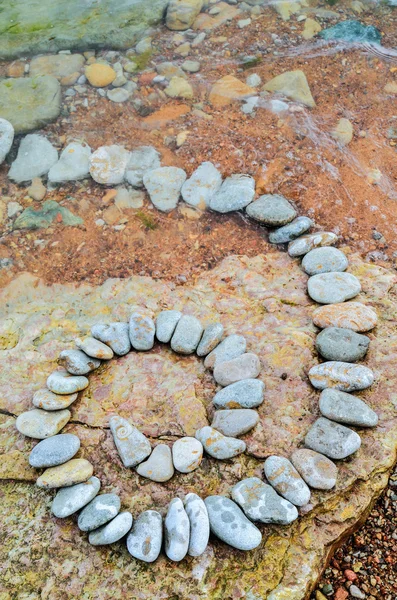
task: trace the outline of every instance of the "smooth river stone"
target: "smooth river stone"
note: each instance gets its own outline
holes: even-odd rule
[[[368,350],[370,339],[366,336],[355,332],[350,329],[331,327],[325,329],[318,334],[316,340],[316,347],[318,351],[325,359],[347,362],[355,362],[363,358],[366,354]]]
[[[323,416],[331,420],[344,424],[360,427],[373,427],[377,425],[378,421],[378,416],[368,405],[359,398],[353,395],[334,389],[325,389],[320,393],[319,406],[320,410]]]
[[[209,369],[213,369],[215,365],[236,358],[245,352],[246,348],[246,341],[243,336],[236,334],[232,334],[224,339],[218,346],[207,355],[204,362],[204,366]]]
[[[151,510],[147,510],[140,514],[133,523],[132,529],[127,538],[127,547],[128,551],[133,557],[148,563],[154,562],[160,554],[163,534],[162,519],[161,515],[157,511]]]
[[[335,361],[329,361],[312,367],[309,372],[309,378],[313,386],[318,389],[333,388],[346,392],[357,391],[365,389],[372,385],[374,378],[373,372],[367,367],[360,365],[354,365],[350,363]]]
[[[175,442],[172,447],[172,453],[173,463],[176,470],[182,473],[187,473],[191,472],[200,466],[203,454],[203,447],[200,441],[192,437],[183,437]]]
[[[71,395],[88,387],[90,381],[84,376],[76,376],[72,375],[65,369],[60,369],[53,372],[47,379],[46,383],[49,390],[56,394],[65,395]]]
[[[250,204],[246,207],[246,213],[255,220],[268,226],[277,227],[285,225],[293,220],[297,214],[295,209],[285,197],[279,194],[266,194],[261,196],[255,201]]]
[[[154,321],[149,317],[135,311],[130,317],[129,330],[130,341],[133,348],[138,351],[146,351],[152,349],[154,344],[155,328]]]
[[[242,209],[252,202],[255,195],[255,180],[250,176],[242,174],[233,174],[225,179],[217,193],[212,196],[209,203],[210,208],[216,212],[225,213]]]
[[[188,204],[203,210],[208,206],[213,196],[219,189],[222,183],[222,175],[212,163],[207,161],[202,163],[192,174],[190,178],[183,184],[181,192],[184,201]]]
[[[263,523],[271,523],[283,525],[287,525],[298,518],[298,511],[295,505],[278,495],[276,491],[272,487],[256,477],[250,477],[239,482],[231,489],[232,498],[242,509],[247,517],[254,521],[259,521]]]
[[[124,466],[127,467],[133,467],[145,460],[151,453],[151,445],[149,439],[127,420],[119,416],[112,416],[109,420],[110,429],[117,449]]]
[[[337,467],[332,461],[322,454],[308,449],[298,449],[291,455],[291,461],[294,466],[308,485],[315,489],[326,490],[330,490],[336,485],[337,473]]]
[[[120,356],[127,354],[131,350],[131,345],[129,335],[129,326],[127,323],[119,322],[115,322],[110,324],[106,324],[98,323],[91,328],[91,333],[93,337],[110,346],[114,353]]]
[[[302,267],[307,274],[311,276],[322,273],[331,272],[342,272],[346,270],[348,266],[348,260],[345,254],[336,248],[330,247],[326,247],[322,248],[316,248],[307,253],[302,260]]]
[[[222,386],[227,386],[244,379],[255,378],[259,375],[260,369],[260,362],[258,356],[252,353],[247,353],[241,355],[238,357],[228,361],[217,363],[214,369],[213,374],[215,381]]]
[[[229,545],[239,550],[243,550],[248,551],[258,547],[262,539],[261,533],[257,527],[247,519],[243,512],[237,504],[227,497],[221,496],[210,496],[205,499],[205,503],[208,513],[211,531],[220,539]]]
[[[109,346],[98,340],[89,336],[82,339],[78,338],[74,340],[77,347],[87,354],[88,356],[102,360],[108,360],[112,359],[114,355],[113,350]]]
[[[222,460],[228,459],[243,453],[246,449],[246,445],[243,441],[230,437],[225,436],[221,433],[209,426],[206,426],[196,431],[195,437],[203,444],[204,448],[209,455],[217,459]]]
[[[213,402],[215,408],[235,409],[242,408],[253,408],[262,404],[264,398],[265,384],[261,381],[257,379],[243,379],[222,389],[214,395]]]
[[[361,289],[361,285],[358,279],[353,274],[342,272],[333,272],[329,273],[323,273],[315,275],[309,278],[308,283],[308,295],[315,301],[322,304],[330,304],[341,303],[354,297],[360,293]]]
[[[78,527],[83,531],[92,531],[108,522],[118,514],[121,504],[119,496],[115,494],[109,493],[96,496],[81,512],[78,518]]]
[[[80,440],[76,435],[67,433],[53,436],[38,443],[31,452],[29,458],[29,463],[32,467],[39,468],[45,468],[59,465],[64,463],[73,458],[80,448]]]
[[[338,423],[332,421],[320,416],[312,426],[306,435],[305,440],[305,445],[315,451],[325,455],[334,460],[343,459],[349,456],[358,450],[361,445],[361,438],[356,432]]]
[[[294,505],[299,506],[305,506],[310,500],[310,490],[293,465],[287,458],[278,456],[269,456],[264,463],[264,473],[270,484],[275,488],[277,492]]]
[[[57,493],[52,503],[51,510],[54,515],[59,518],[65,518],[75,513],[91,501],[99,492],[101,485],[100,480],[94,476],[82,483],[61,489]]]
[[[259,416],[256,410],[248,409],[232,409],[230,410],[220,410],[215,412],[211,426],[215,429],[219,431],[224,435],[232,437],[238,437],[246,433],[255,427],[259,420]]]
[[[130,530],[132,526],[133,520],[131,513],[127,512],[120,513],[108,523],[95,530],[90,532],[88,540],[91,545],[108,545],[116,542],[126,535]]]
[[[190,536],[188,550],[188,556],[197,557],[203,554],[208,544],[210,529],[208,514],[207,509],[203,500],[199,496],[194,493],[188,493],[185,497],[184,502],[184,506],[190,522]]]
[[[64,427],[71,417],[70,411],[66,409],[64,410],[48,412],[37,408],[25,412],[18,416],[16,420],[16,429],[22,434],[28,437],[42,440],[55,435]]]
[[[309,234],[302,236],[297,239],[290,242],[288,248],[288,254],[293,257],[303,256],[315,248],[330,246],[337,242],[338,236],[331,232],[318,232],[313,234]]]
[[[76,349],[62,351],[59,356],[59,362],[67,371],[73,375],[84,375],[99,367],[101,363],[100,360],[87,356],[82,350]]]
[[[171,347],[175,352],[183,354],[192,354],[196,349],[200,341],[203,331],[200,321],[193,316],[189,315],[182,315],[177,324],[173,335],[171,339]]]
[[[174,473],[174,469],[171,450],[166,444],[160,444],[155,447],[147,461],[140,463],[136,469],[138,474],[151,480],[157,482],[165,482],[172,478]]]
[[[197,348],[197,355],[201,357],[207,355],[215,349],[221,341],[224,331],[224,326],[220,323],[212,323],[206,327],[203,334],[200,342]]]
[[[181,189],[187,177],[185,171],[179,168],[167,166],[169,167],[160,167],[146,172],[143,176],[143,183],[147,191],[154,206],[159,210],[163,212],[169,212],[176,208],[179,200]]]
[[[93,474],[93,466],[85,459],[73,459],[59,466],[49,468],[37,479],[36,484],[39,487],[48,489],[71,486],[88,480]]]
[[[320,307],[313,311],[312,318],[315,325],[321,328],[332,327],[337,327],[351,329],[357,332],[365,332],[374,328],[377,324],[377,315],[374,310],[369,307],[358,302],[350,302]]]
[[[43,409],[47,411],[53,411],[65,409],[73,403],[77,399],[78,395],[77,393],[72,394],[68,395],[62,395],[56,394],[45,388],[35,391],[32,401],[33,405],[37,408]]]
[[[274,231],[269,234],[269,242],[275,244],[287,243],[295,239],[304,233],[312,227],[313,223],[308,217],[300,216],[302,217],[298,217],[288,224]]]
[[[182,501],[178,498],[174,498],[170,503],[168,509],[164,522],[165,553],[170,560],[178,562],[186,556],[189,544],[190,528],[190,523]]]
[[[163,343],[168,343],[171,339],[176,327],[178,322],[182,316],[181,312],[174,310],[169,310],[160,312],[156,319],[156,336],[159,341]]]

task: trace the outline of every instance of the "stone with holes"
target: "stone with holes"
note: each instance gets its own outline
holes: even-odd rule
[[[157,511],[151,510],[147,510],[140,514],[134,521],[132,529],[127,538],[127,548],[129,552],[133,557],[148,563],[155,561],[158,557],[161,549],[163,534],[162,517]]]
[[[261,542],[262,536],[258,528],[249,521],[237,504],[228,498],[223,496],[210,496],[205,499],[205,503],[208,513],[211,531],[220,539],[236,549],[248,551],[258,547]]]

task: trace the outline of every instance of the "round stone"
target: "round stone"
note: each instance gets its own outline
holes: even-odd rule
[[[109,65],[101,63],[94,63],[87,66],[85,70],[85,75],[87,79],[92,86],[100,88],[105,87],[111,84],[115,79],[117,75],[116,71]]]
[[[48,489],[71,486],[88,480],[93,475],[93,466],[85,459],[73,459],[61,465],[49,468],[37,479],[36,484],[39,487]]]
[[[56,394],[60,394],[71,395],[88,387],[89,383],[88,379],[84,376],[74,376],[64,369],[59,369],[53,372],[47,379],[47,386],[49,390]]]
[[[189,544],[190,528],[190,522],[182,502],[179,498],[175,498],[170,502],[164,522],[165,552],[167,556],[170,560],[178,562],[186,556]]]
[[[75,434],[59,434],[43,440],[36,445],[31,452],[29,458],[29,463],[32,467],[39,468],[45,468],[60,465],[73,458],[80,448],[80,440]]]
[[[82,339],[78,338],[74,340],[77,347],[87,354],[88,356],[102,360],[108,360],[112,359],[114,355],[113,350],[109,346],[98,340],[92,337],[86,337]]]
[[[159,341],[163,343],[168,343],[171,339],[176,327],[178,322],[182,316],[181,312],[174,310],[167,310],[159,313],[156,320],[156,336]]]
[[[285,225],[293,220],[296,216],[296,211],[289,201],[283,196],[279,194],[266,194],[259,197],[258,199],[247,206],[246,211],[251,218],[268,226],[276,227]]]
[[[309,278],[308,283],[308,295],[315,301],[322,304],[331,304],[340,303],[352,298],[361,292],[361,285],[358,279],[353,274],[342,272],[332,272],[328,273],[323,273],[315,275]]]
[[[132,347],[136,350],[141,351],[149,350],[154,346],[155,324],[151,318],[135,311],[131,316],[129,324],[129,334]]]
[[[291,457],[291,461],[294,466],[308,485],[314,489],[326,490],[330,490],[336,485],[337,473],[337,467],[332,461],[322,454],[308,449],[299,449],[294,452]]]
[[[151,445],[149,439],[127,420],[119,416],[112,416],[109,420],[110,429],[117,449],[124,466],[128,468],[133,467],[145,460],[151,453]]]
[[[159,444],[154,449],[149,457],[146,461],[139,464],[136,470],[138,474],[142,476],[157,482],[165,482],[172,478],[174,471],[171,450],[166,444]]]
[[[269,242],[275,244],[280,244],[289,242],[295,239],[304,233],[312,227],[313,223],[308,217],[301,216],[303,217],[298,217],[291,222],[278,229],[277,229],[269,234]]]
[[[224,435],[234,437],[238,437],[250,431],[259,421],[259,416],[256,410],[249,409],[233,409],[229,410],[220,410],[215,412],[211,426],[215,429],[219,431]]]
[[[64,410],[49,412],[36,408],[20,414],[16,420],[16,429],[22,434],[28,437],[42,440],[55,435],[62,429],[71,418],[71,414],[69,410]]]
[[[77,349],[63,350],[59,356],[59,362],[67,371],[73,375],[84,375],[99,367],[101,363],[100,360],[90,357],[81,350]]]
[[[215,408],[235,409],[242,408],[253,408],[262,404],[264,398],[265,384],[261,381],[257,379],[243,379],[222,389],[214,395],[213,402]]]
[[[172,453],[173,463],[176,470],[182,473],[187,473],[191,472],[200,466],[203,454],[203,447],[200,441],[192,437],[183,437],[175,442],[172,447]]]
[[[323,417],[319,417],[312,426],[306,435],[305,440],[305,446],[328,457],[335,460],[340,460],[346,458],[355,452],[360,448],[361,442],[360,436],[354,431],[344,426],[329,420]]]
[[[238,482],[232,489],[232,498],[242,509],[247,517],[253,521],[259,521],[263,523],[270,523],[286,525],[292,522],[298,518],[298,510],[292,503],[278,495],[276,491],[270,486],[257,477],[251,477]]]
[[[351,329],[357,332],[365,332],[374,328],[377,324],[377,315],[373,309],[358,302],[350,302],[321,307],[314,310],[312,317],[315,325],[321,328],[332,327],[337,327]]]
[[[138,188],[143,187],[143,178],[144,174],[156,168],[160,167],[160,154],[153,146],[142,146],[132,151],[130,157],[126,172],[126,179],[133,187]]]
[[[57,518],[65,518],[73,514],[79,510],[94,498],[98,494],[101,485],[100,480],[94,476],[82,483],[64,488],[58,491],[52,503],[51,511]]]
[[[116,185],[123,182],[128,162],[130,158],[130,154],[124,147],[117,145],[111,145],[109,146],[103,146],[97,149],[90,157],[90,172],[91,176],[97,183],[105,185]]]
[[[38,408],[43,409],[47,411],[55,411],[64,409],[71,405],[77,398],[78,394],[76,393],[68,395],[62,395],[56,394],[45,388],[35,391],[32,401],[33,405]]]
[[[246,450],[246,444],[242,440],[238,440],[234,438],[225,436],[210,426],[206,426],[196,431],[195,437],[200,441],[209,455],[217,459],[222,460],[231,458],[240,454]]]
[[[155,561],[158,557],[161,549],[163,533],[162,518],[158,512],[153,510],[148,510],[140,514],[134,522],[130,533],[127,538],[127,547],[128,551],[133,557],[148,563]]]
[[[186,174],[184,170],[176,167],[161,167],[151,170],[145,173],[143,177],[143,183],[148,192],[153,205],[159,210],[163,212],[169,212],[176,208],[178,203],[182,186],[186,179]]]
[[[255,378],[259,375],[260,369],[260,362],[258,356],[252,353],[247,353],[241,355],[234,359],[216,364],[213,373],[214,378],[216,382],[223,386],[227,386],[241,380],[249,378]]]
[[[210,162],[204,162],[195,170],[190,178],[183,184],[181,192],[184,201],[188,204],[203,210],[209,205],[212,198],[218,191],[222,183],[222,175],[214,165]]]
[[[312,367],[309,372],[309,378],[313,386],[318,389],[333,388],[346,392],[363,390],[372,385],[374,378],[373,372],[367,367],[360,365],[354,365],[350,363],[334,361],[329,361]]]
[[[292,464],[287,458],[278,456],[269,456],[264,463],[264,472],[269,482],[276,490],[283,497],[296,506],[305,506],[310,500],[310,491],[308,487]]]
[[[129,335],[129,327],[128,323],[116,322],[115,323],[107,324],[98,323],[91,328],[91,333],[93,337],[110,346],[114,353],[120,356],[127,354],[131,350],[131,345]]]
[[[185,510],[190,522],[190,536],[188,550],[188,554],[193,557],[197,557],[203,554],[208,544],[210,529],[208,514],[207,509],[203,500],[199,496],[194,493],[190,493],[185,496],[184,504]]]
[[[196,349],[200,341],[203,331],[200,321],[191,315],[182,315],[177,324],[171,340],[171,347],[173,351],[183,354],[192,354]]]
[[[121,504],[119,496],[109,493],[96,496],[89,504],[87,504],[80,514],[78,520],[78,527],[83,531],[92,531],[108,522],[118,514]]]
[[[229,545],[239,550],[243,550],[248,551],[258,547],[262,539],[261,533],[255,525],[249,521],[237,504],[228,498],[223,496],[210,496],[205,499],[205,503],[208,513],[211,532],[220,539]]]
[[[320,393],[319,406],[320,410],[323,416],[331,420],[344,424],[360,427],[375,427],[378,423],[378,416],[368,405],[359,398],[350,394],[334,389],[325,389]]]
[[[337,235],[331,232],[316,232],[318,233],[304,235],[290,242],[288,248],[288,254],[292,257],[296,257],[305,255],[314,248],[330,246],[336,243],[338,238]]]
[[[236,334],[232,334],[219,343],[214,350],[213,350],[205,357],[204,366],[209,369],[213,369],[215,365],[236,358],[245,352],[246,348],[246,341],[244,337]]]
[[[206,327],[196,351],[197,355],[201,357],[207,355],[217,347],[223,337],[224,329],[222,323],[212,323]]]
[[[369,346],[370,340],[367,336],[359,334],[349,329],[341,328],[331,327],[325,329],[317,335],[316,342],[316,347],[318,351],[325,359],[333,361],[355,362],[363,358],[366,354]]]
[[[348,266],[348,260],[345,254],[341,251],[332,247],[325,247],[323,248],[316,248],[308,252],[304,257],[302,261],[302,267],[307,274],[311,276],[322,273],[331,272],[342,272],[346,270]]]
[[[255,180],[250,176],[243,174],[233,174],[225,179],[220,188],[211,198],[209,204],[210,208],[216,212],[225,213],[237,210],[241,210],[251,203],[255,195]]]
[[[90,532],[88,540],[91,545],[108,545],[117,542],[129,532],[132,526],[133,520],[131,513],[127,512],[120,513],[108,523],[95,530]]]

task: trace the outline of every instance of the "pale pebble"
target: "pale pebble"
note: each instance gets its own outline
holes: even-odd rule
[[[175,352],[183,354],[190,354],[195,351],[200,341],[202,335],[203,329],[200,321],[193,316],[189,315],[182,315],[177,324],[173,335],[171,339],[171,347]]]
[[[100,480],[96,477],[92,475],[87,481],[71,486],[60,489],[57,493],[52,503],[51,510],[54,515],[59,518],[65,518],[75,513],[92,500],[99,492],[101,485]]]
[[[223,460],[232,458],[242,453],[246,450],[246,444],[241,440],[225,436],[210,426],[206,426],[196,431],[195,437],[201,442],[204,448],[209,455],[219,460]]]
[[[249,409],[233,409],[229,410],[220,410],[215,412],[211,426],[212,427],[226,436],[234,437],[238,437],[246,433],[256,426],[259,421],[259,416],[257,411]]]
[[[25,412],[18,416],[15,424],[18,431],[22,434],[28,437],[42,440],[55,435],[67,424],[71,417],[70,411],[66,409],[64,410],[48,412],[44,410],[36,408]]]
[[[344,426],[329,420],[323,417],[319,417],[314,423],[306,435],[305,440],[305,445],[311,449],[327,456],[332,459],[338,460],[346,458],[357,451],[361,445],[361,438],[356,432]]]
[[[294,505],[299,506],[305,506],[310,500],[310,490],[293,465],[287,458],[278,456],[271,456],[266,459],[264,466],[264,473],[270,484],[275,488],[277,492]]]
[[[153,510],[147,510],[140,514],[135,520],[131,530],[127,538],[127,547],[128,551],[133,557],[148,563],[154,562],[159,556],[161,548],[163,535],[162,518],[158,512]]]
[[[187,473],[191,472],[199,467],[201,463],[203,454],[203,447],[200,441],[192,437],[182,437],[174,442],[172,449],[172,453],[173,463],[176,470],[182,473]]]
[[[138,474],[151,480],[157,482],[165,482],[172,478],[174,473],[174,469],[171,450],[166,444],[160,444],[155,447],[147,460],[139,464],[136,470]]]
[[[135,350],[144,351],[150,350],[154,346],[155,324],[151,318],[138,312],[134,312],[130,317],[129,326],[129,333],[131,345]]]
[[[182,501],[178,498],[174,498],[170,503],[168,509],[167,514],[164,520],[164,529],[165,553],[170,560],[177,562],[181,561],[186,555],[188,550],[190,533],[190,523]]]
[[[239,482],[232,488],[231,492],[233,500],[241,507],[247,517],[253,521],[258,521],[264,523],[271,523],[283,525],[289,524],[298,518],[298,510],[292,503],[278,495],[274,488],[267,484],[257,477],[250,477]]]
[[[264,398],[265,388],[265,384],[261,381],[257,379],[243,379],[222,389],[214,396],[213,401],[215,408],[225,409],[254,408],[262,404]]]
[[[73,458],[80,448],[80,440],[76,435],[67,433],[53,436],[43,440],[34,447],[29,456],[29,465],[35,468],[45,468],[59,465],[64,463]]]
[[[90,532],[88,540],[91,545],[108,545],[117,542],[129,532],[132,526],[133,520],[131,513],[127,512],[123,512],[119,514],[109,522],[95,530]]]
[[[234,359],[243,354],[246,349],[246,339],[242,336],[237,334],[233,334],[228,336],[213,350],[205,357],[204,365],[206,368],[213,369],[216,364]]]
[[[258,356],[252,353],[241,354],[241,355],[234,359],[216,364],[213,373],[214,378],[217,383],[223,386],[227,386],[241,380],[246,379],[255,378],[259,375],[260,369],[260,362]]]
[[[235,549],[248,551],[258,547],[262,539],[262,535],[258,528],[249,521],[237,504],[228,498],[223,496],[210,496],[205,499],[205,503],[208,513],[211,531],[220,539]]]
[[[91,333],[93,337],[110,346],[114,353],[120,356],[127,354],[131,350],[131,345],[129,335],[129,327],[127,323],[119,322],[113,322],[115,323],[106,324],[98,323],[91,328]]]
[[[78,518],[78,526],[81,531],[92,531],[108,522],[118,514],[121,504],[119,496],[111,493],[97,495],[92,501],[83,508]]]
[[[185,496],[184,505],[190,524],[190,535],[188,551],[189,556],[197,557],[203,554],[207,547],[210,533],[210,527],[207,509],[203,500],[196,493],[189,493]]]
[[[119,416],[112,416],[109,420],[110,429],[117,449],[124,466],[128,468],[133,467],[145,460],[151,453],[151,445],[149,440],[134,426],[126,419]]]
[[[336,485],[337,473],[337,467],[331,460],[322,454],[308,449],[298,449],[291,455],[291,461],[294,466],[308,485],[315,489],[326,490],[330,490]]]

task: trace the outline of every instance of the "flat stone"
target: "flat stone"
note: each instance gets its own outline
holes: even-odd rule
[[[182,315],[177,324],[173,335],[171,339],[171,347],[175,352],[183,354],[192,354],[196,349],[200,341],[203,332],[203,328],[199,320],[190,315]]]
[[[127,512],[123,512],[114,517],[111,521],[95,530],[90,532],[88,540],[91,545],[108,545],[117,542],[129,532],[132,526],[133,520],[131,513]]]
[[[20,144],[17,157],[12,164],[8,174],[9,178],[18,183],[26,181],[30,181],[34,178],[46,175],[50,169],[58,160],[58,152],[46,138],[37,134],[31,134],[24,137]]]
[[[60,410],[65,409],[73,403],[77,398],[79,394],[75,393],[68,395],[62,395],[56,394],[45,388],[35,391],[32,401],[33,405],[37,408],[46,410],[47,411],[56,411]]]
[[[72,349],[62,351],[59,356],[59,362],[67,371],[73,375],[84,375],[94,370],[100,366],[101,362],[100,360],[90,357],[81,350]]]
[[[148,459],[144,462],[140,463],[136,469],[137,473],[142,476],[157,482],[165,482],[172,478],[174,471],[171,450],[166,444],[158,444],[153,450]]]
[[[169,212],[176,208],[178,203],[182,186],[186,179],[186,174],[184,170],[176,167],[161,167],[147,172],[143,175],[143,183],[148,192],[153,205],[159,210],[163,212]]]
[[[106,95],[109,100],[116,103],[121,103],[125,102],[131,97],[131,93],[128,89],[119,87],[115,88],[107,91]]]
[[[12,146],[14,138],[14,128],[12,124],[4,118],[0,118],[0,165],[3,163],[6,157]]]
[[[203,500],[196,493],[189,493],[185,496],[184,503],[185,510],[190,522],[190,536],[188,550],[188,556],[197,557],[203,554],[207,548],[210,532],[210,528],[208,514],[206,506]]]
[[[269,482],[276,490],[283,497],[296,506],[303,506],[309,503],[310,499],[310,490],[293,465],[287,458],[278,456],[269,456],[264,463],[264,473]]]
[[[161,549],[163,534],[162,517],[157,511],[151,510],[147,510],[140,514],[133,523],[132,529],[127,538],[127,547],[128,551],[133,557],[148,563],[154,562],[159,556]]]
[[[327,360],[349,362],[355,362],[363,358],[368,351],[370,340],[367,336],[357,333],[349,329],[334,327],[330,327],[323,330],[317,335],[316,342],[316,347],[319,353]]]
[[[80,448],[80,440],[75,434],[61,434],[59,435],[55,435],[47,439],[44,439],[34,447],[29,456],[29,463],[32,467],[39,468],[45,468],[60,465],[73,458]]]
[[[222,175],[214,165],[210,162],[203,162],[192,174],[190,178],[186,180],[182,187],[181,192],[184,201],[188,204],[203,210],[209,206],[212,198],[218,191],[222,184]]]
[[[195,437],[200,441],[209,455],[220,460],[232,458],[246,451],[246,444],[242,440],[238,440],[232,437],[227,437],[210,426],[206,426],[196,431]]]
[[[35,210],[31,207],[26,208],[21,215],[20,214],[14,222],[13,230],[24,229],[34,230],[42,228],[48,228],[54,224],[57,225],[61,222],[63,226],[77,226],[83,224],[83,219],[74,215],[74,214],[65,207],[52,200],[47,200],[42,205],[40,209]]]
[[[160,167],[161,161],[160,162],[161,157],[160,153],[152,146],[141,146],[132,151],[130,157],[125,176],[126,180],[135,188],[143,188],[143,177],[147,172]]]
[[[119,322],[107,324],[98,323],[91,328],[91,333],[93,337],[110,346],[114,353],[120,356],[127,354],[131,350],[131,345],[129,335],[129,326],[127,323]]]
[[[31,60],[29,74],[32,77],[36,77],[44,75],[51,75],[62,81],[63,77],[68,79],[72,76],[76,74],[75,81],[70,81],[70,83],[74,83],[77,79],[82,68],[85,62],[84,56],[80,54],[55,54],[51,55],[36,56]]]
[[[258,199],[247,206],[246,211],[249,216],[255,220],[266,225],[276,227],[285,225],[292,221],[297,215],[296,211],[289,201],[285,197],[280,194],[266,194],[259,197]]]
[[[243,379],[222,389],[214,396],[213,401],[215,408],[236,409],[240,408],[245,409],[254,408],[262,404],[264,398],[265,384],[261,381],[257,379]]]
[[[190,473],[200,466],[203,455],[203,447],[200,441],[192,437],[182,437],[174,442],[172,449],[172,453],[173,463],[176,470],[182,473]]]
[[[91,149],[86,143],[70,142],[62,151],[58,160],[50,169],[48,173],[48,180],[53,183],[59,183],[67,181],[75,181],[83,179],[89,176],[91,153]]]
[[[87,481],[68,487],[59,490],[56,495],[52,503],[51,510],[54,515],[59,518],[65,518],[75,513],[91,501],[99,492],[101,485],[100,480],[96,477],[92,475]]]
[[[201,339],[196,351],[197,355],[201,357],[207,355],[215,349],[221,341],[224,331],[224,326],[220,323],[212,323],[206,327],[204,331]]]
[[[48,489],[72,486],[73,485],[87,481],[93,474],[93,466],[85,459],[72,459],[61,465],[46,469],[42,475],[37,479],[36,484],[38,487]]]
[[[374,328],[377,324],[377,314],[373,309],[358,302],[350,302],[321,307],[313,311],[312,318],[315,325],[321,328],[332,327],[337,327],[351,329],[357,332],[365,332]]]
[[[110,429],[117,449],[124,466],[128,468],[133,467],[145,460],[151,453],[151,445],[149,439],[127,420],[119,416],[112,416],[109,420]]]
[[[232,437],[238,437],[246,433],[255,427],[259,420],[259,416],[257,411],[249,409],[233,409],[231,410],[220,410],[215,412],[211,426],[215,429],[219,431],[224,435]]]
[[[260,362],[258,356],[252,353],[245,353],[231,360],[222,362],[216,364],[213,373],[214,378],[217,383],[223,386],[227,386],[241,380],[246,379],[255,378],[259,375],[260,369]]]
[[[228,498],[223,496],[210,496],[205,499],[205,503],[208,513],[211,532],[226,543],[236,549],[248,551],[258,547],[262,539],[262,535],[258,528],[249,521],[237,504]]]
[[[199,71],[201,66],[199,61],[190,60],[186,60],[181,66],[184,71],[192,73],[195,73]]]
[[[256,93],[255,89],[231,75],[226,75],[215,82],[210,91],[208,101],[217,108],[220,108],[231,104],[236,101],[242,100]]]
[[[81,531],[92,531],[108,522],[118,514],[121,504],[119,495],[109,493],[96,496],[91,502],[84,507],[78,518],[78,526]]]
[[[298,510],[292,503],[278,495],[276,491],[270,485],[266,484],[260,479],[256,477],[252,477],[239,481],[231,490],[233,500],[238,504],[250,520],[265,523],[271,523],[283,525],[289,524],[298,518]]]
[[[275,244],[280,244],[290,242],[298,237],[304,233],[312,227],[313,223],[308,217],[301,216],[295,219],[288,224],[274,231],[269,234],[269,242]]]
[[[337,475],[338,471],[336,465],[324,455],[309,449],[298,449],[291,455],[291,462],[305,481],[311,488],[323,490],[331,490],[336,484]]]
[[[316,248],[308,252],[304,257],[301,264],[305,272],[309,275],[315,275],[320,273],[333,272],[341,272],[346,270],[348,265],[348,260],[345,254],[341,251],[332,247],[325,247],[323,248]]]
[[[340,303],[353,298],[360,293],[361,289],[360,281],[353,274],[342,272],[331,272],[314,275],[308,279],[308,295],[315,301],[324,304],[331,304]]]
[[[330,246],[336,243],[338,239],[338,236],[332,232],[319,232],[302,236],[290,242],[288,248],[288,254],[293,257],[302,256],[317,247],[325,247]]]
[[[378,423],[378,416],[368,405],[359,398],[353,395],[334,389],[326,389],[321,392],[319,402],[319,407],[322,415],[330,420],[349,425],[360,427],[375,427]]]
[[[108,146],[102,146],[92,153],[90,160],[90,173],[92,178],[98,183],[106,185],[116,185],[122,183],[124,179],[127,166],[130,159],[130,153],[123,147],[119,145],[112,145]]]
[[[64,369],[58,369],[51,374],[47,379],[47,386],[49,390],[56,394],[63,394],[68,395],[73,394],[86,388],[90,384],[87,378],[83,376],[73,376]]]
[[[213,350],[205,357],[204,366],[209,369],[213,369],[216,365],[236,358],[244,353],[246,349],[246,341],[244,337],[233,333],[232,335],[228,336]]]
[[[171,62],[164,62],[159,64],[155,67],[158,74],[164,77],[169,81],[174,76],[182,77],[186,76],[181,68]]]
[[[308,376],[313,386],[318,389],[333,388],[346,392],[363,390],[371,386],[374,380],[373,372],[368,368],[362,365],[354,365],[350,363],[335,361],[329,361],[315,366],[310,369]]]
[[[38,439],[45,439],[55,435],[62,429],[71,418],[71,414],[69,410],[64,410],[49,412],[35,408],[19,415],[15,424],[18,431],[28,437]]]
[[[225,179],[220,188],[211,198],[209,202],[209,207],[214,211],[222,213],[227,213],[233,211],[240,210],[252,202],[255,194],[255,180],[250,176],[243,174],[233,174]]]
[[[352,123],[346,118],[341,118],[338,122],[334,129],[331,133],[332,137],[343,146],[348,145],[351,141],[353,137],[354,132]]]
[[[359,589],[356,585],[355,586],[354,584],[349,587],[349,592],[352,597],[360,600],[364,600],[366,597],[365,593]]]
[[[169,310],[160,312],[156,319],[156,336],[159,341],[165,343],[169,343],[173,335],[178,322],[182,316],[181,312],[174,310]]]
[[[329,420],[321,416],[312,426],[306,435],[305,440],[305,445],[311,449],[327,456],[332,459],[338,460],[346,458],[358,450],[361,445],[361,438],[356,432],[344,426]]]
[[[203,0],[170,0],[167,10],[165,23],[168,29],[173,30],[181,30],[181,31],[189,29],[193,24],[196,18],[200,12],[203,6]]]
[[[138,351],[146,351],[151,349],[154,345],[155,327],[154,321],[149,317],[135,311],[130,317],[129,328],[129,334],[132,347]]]
[[[305,74],[302,70],[295,70],[293,71],[288,71],[277,76],[272,79],[263,86],[263,90],[271,92],[280,92],[285,96],[297,102],[299,102],[311,108],[316,106],[315,102],[312,96]]]
[[[189,547],[190,527],[190,522],[182,502],[179,498],[175,498],[170,502],[164,522],[165,553],[170,560],[178,562],[186,556]]]
[[[83,351],[88,356],[102,360],[108,360],[112,359],[114,355],[113,350],[109,346],[98,340],[92,337],[86,337],[82,339],[78,338],[74,340],[77,347]]]

